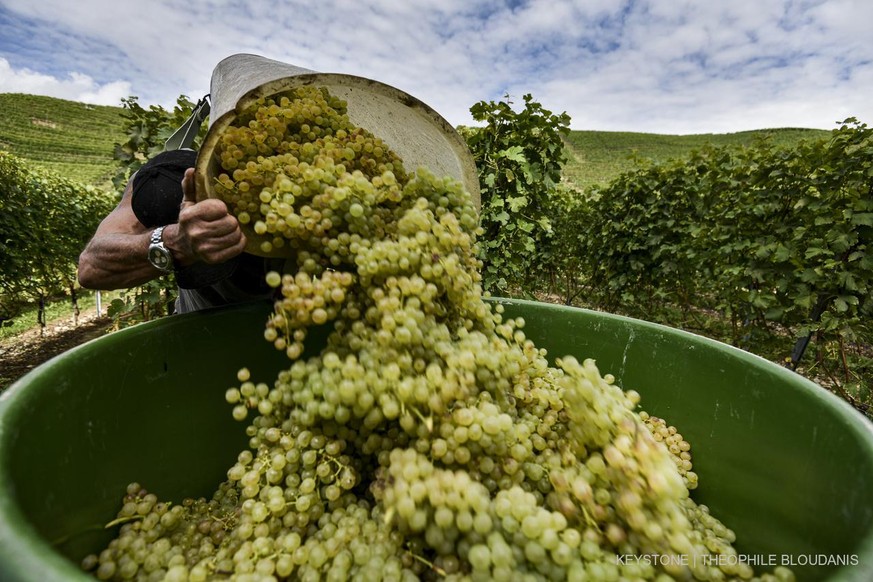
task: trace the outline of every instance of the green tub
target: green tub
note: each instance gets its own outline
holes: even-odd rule
[[[247,441],[243,423],[234,422],[223,396],[240,366],[247,365],[259,381],[271,381],[287,360],[260,338],[270,304],[256,303],[233,308],[177,316],[123,330],[77,347],[32,371],[0,396],[0,578],[3,582],[89,580],[78,568],[80,558],[105,546],[115,533],[102,527],[115,517],[126,484],[136,480],[167,501],[211,494]],[[495,300],[505,304],[508,314],[526,318],[528,335],[551,354],[596,358],[602,373],[612,373],[623,387],[640,391],[643,408],[677,426],[691,444],[700,485],[693,496],[738,533],[737,549],[757,564],[790,564],[801,580],[873,580],[873,431],[869,422],[842,401],[790,371],[729,346],[665,327],[596,312],[530,302]]]

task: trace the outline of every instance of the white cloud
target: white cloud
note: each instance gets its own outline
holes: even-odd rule
[[[130,83],[126,81],[115,81],[99,86],[95,87],[95,90],[82,93],[76,101],[80,101],[86,103],[105,105],[111,105],[118,106],[122,98],[130,96],[132,92]]]
[[[66,79],[61,79],[48,75],[42,74],[26,69],[13,69],[7,60],[0,56],[0,92],[11,93],[21,93],[43,95],[97,105],[119,105],[121,99],[131,94],[131,84],[127,81],[115,81],[101,85],[95,82],[90,76],[72,71]]]
[[[220,59],[237,52],[249,52],[323,72],[341,72],[373,78],[398,87],[430,104],[454,125],[471,123],[469,108],[480,100],[499,100],[508,92],[518,104],[526,92],[554,112],[568,111],[574,128],[681,133],[736,131],[777,126],[834,128],[835,121],[851,114],[870,122],[873,106],[861,97],[873,93],[873,40],[866,25],[873,20],[873,4],[867,0],[533,0],[508,3],[501,0],[346,0],[247,2],[243,0],[154,0],[146,4],[130,0],[41,0],[3,0],[5,9],[28,24],[28,30],[2,30],[0,57],[7,58],[0,83],[31,87],[33,93],[64,86],[65,94],[117,101],[127,92],[139,96],[141,103],[172,106],[180,93],[196,99],[209,90],[211,70]]]

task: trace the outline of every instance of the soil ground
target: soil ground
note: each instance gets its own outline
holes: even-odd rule
[[[0,392],[38,365],[80,344],[105,334],[113,325],[112,319],[106,316],[97,317],[96,308],[81,311],[77,322],[71,317],[50,323],[42,333],[36,328],[14,337],[0,340]]]

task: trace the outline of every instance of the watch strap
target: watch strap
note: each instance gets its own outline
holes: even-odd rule
[[[165,226],[161,226],[154,229],[151,234],[150,241],[150,245],[162,245],[163,243],[162,238],[162,234]]]

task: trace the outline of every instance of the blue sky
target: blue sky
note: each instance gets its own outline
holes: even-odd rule
[[[171,107],[180,93],[196,99],[208,92],[212,68],[224,57],[245,51],[318,71],[366,76],[399,88],[429,104],[454,125],[473,123],[468,110],[475,102],[508,98],[518,105],[526,93],[555,113],[568,112],[572,128],[676,134],[719,133],[776,127],[834,128],[849,115],[873,125],[873,3],[869,0],[493,0],[200,0],[0,0],[0,92],[34,93],[97,104],[119,105],[124,97],[136,95],[142,104]]]

